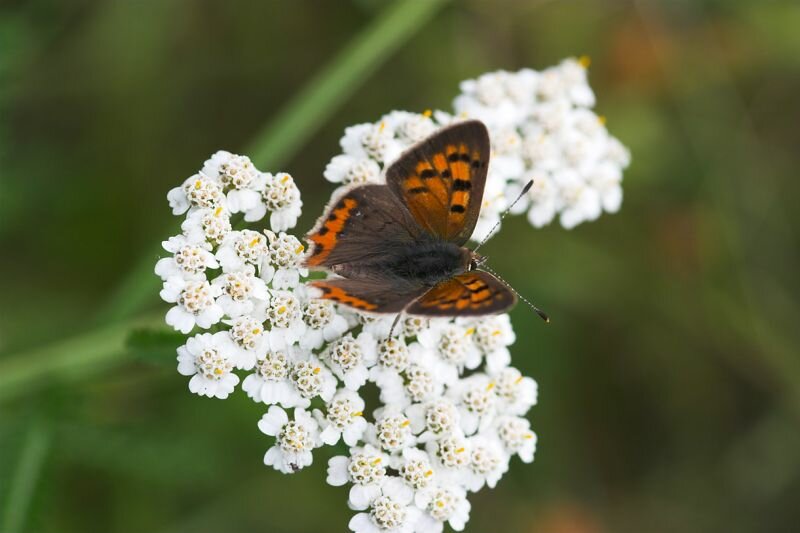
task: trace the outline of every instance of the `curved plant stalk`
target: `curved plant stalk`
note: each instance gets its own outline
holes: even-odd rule
[[[345,47],[255,138],[246,148],[255,164],[273,167],[287,161],[314,133],[324,122],[366,79],[388,56],[424,26],[447,0],[398,0],[386,9]],[[150,303],[160,281],[152,274],[155,252],[146,255],[121,284],[102,314],[103,322],[91,331],[42,347],[4,357],[0,364],[0,400],[31,389],[31,385],[40,385],[49,380],[82,377],[120,363],[125,359],[127,337],[132,328],[146,324],[163,323],[163,316],[129,319]]]

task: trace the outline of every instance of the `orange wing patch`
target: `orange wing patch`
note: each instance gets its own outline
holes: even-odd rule
[[[483,125],[473,120],[450,126],[406,153],[387,170],[387,184],[402,197],[414,219],[427,233],[462,245],[471,235],[479,214],[488,166],[489,154],[488,133]]]
[[[504,311],[512,306],[516,300],[512,292],[500,282],[490,274],[480,271],[470,271],[438,284],[413,303],[407,310],[410,314],[416,314],[438,316],[469,315],[480,315]]]
[[[464,226],[470,201],[474,170],[480,168],[487,163],[476,150],[472,152],[466,144],[446,145],[445,151],[434,154],[430,161],[426,159],[417,163],[414,174],[409,175],[402,180],[402,187],[409,209],[416,220],[421,221],[428,231],[449,239],[457,235]]]
[[[309,284],[322,290],[321,298],[330,300],[362,310],[367,311],[374,311],[378,309],[378,305],[367,301],[354,295],[350,294],[344,290],[341,286],[324,281],[316,281]]]
[[[354,198],[346,197],[337,203],[326,220],[321,224],[319,228],[308,237],[310,241],[314,243],[313,251],[306,261],[307,266],[318,266],[324,263],[324,262],[336,245],[339,237],[352,211],[357,207],[358,203]]]

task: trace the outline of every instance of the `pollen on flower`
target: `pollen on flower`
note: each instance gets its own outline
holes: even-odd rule
[[[301,314],[300,304],[297,298],[291,292],[285,291],[274,295],[267,310],[267,317],[273,328],[289,328],[295,320],[299,319]]]
[[[470,328],[463,332],[457,326],[451,326],[446,329],[442,335],[438,346],[441,354],[444,359],[454,364],[463,364],[468,354],[469,344],[474,328]]]
[[[406,317],[402,322],[403,326],[403,334],[407,337],[414,337],[429,326],[429,322],[426,318],[419,316]]]
[[[260,262],[268,253],[268,247],[266,235],[250,230],[243,230],[234,245],[235,252],[241,259],[255,266],[260,266]]]
[[[321,369],[309,361],[301,361],[294,364],[291,373],[291,379],[302,396],[308,399],[318,396],[322,391],[323,381],[320,375]]]
[[[336,341],[332,346],[328,354],[329,359],[335,364],[339,366],[344,372],[348,372],[358,366],[361,362],[363,353],[360,346],[350,334]]]
[[[361,452],[353,454],[348,464],[348,472],[350,480],[354,483],[361,485],[366,485],[380,482],[386,476],[386,469],[382,464],[381,458],[377,456]]]
[[[268,210],[273,211],[279,211],[287,208],[300,201],[300,194],[294,181],[290,175],[285,173],[281,173],[276,175],[267,174],[265,187],[262,193],[263,198]]]
[[[279,444],[285,451],[294,452],[299,452],[307,449],[311,447],[308,433],[302,425],[295,421],[289,421],[284,425],[279,434],[277,439]]]
[[[410,486],[416,490],[424,488],[430,485],[434,472],[431,467],[430,463],[427,459],[427,453],[418,458],[406,460],[400,467],[399,472],[401,476]]]
[[[320,329],[330,324],[333,319],[334,313],[334,304],[327,300],[310,300],[305,306],[303,312],[303,319],[306,324],[313,329]]]
[[[214,299],[211,291],[211,287],[207,280],[201,281],[191,281],[187,283],[179,298],[178,303],[187,311],[196,315],[207,309],[214,304]]]
[[[242,189],[250,186],[257,175],[257,171],[248,157],[245,156],[233,155],[227,162],[220,165],[219,172],[220,181],[226,186],[232,187],[236,189]]]
[[[191,274],[196,274],[204,271],[207,265],[207,261],[204,252],[206,252],[202,247],[195,245],[186,245],[179,249],[174,256],[176,264],[185,272]]]
[[[223,376],[231,372],[233,365],[229,360],[216,349],[209,348],[204,350],[197,356],[195,361],[197,372],[202,375],[207,379],[214,380],[219,380]]]
[[[250,316],[243,316],[236,319],[233,324],[230,331],[231,338],[242,348],[252,350],[256,348],[264,333],[262,323]]]
[[[277,235],[273,233],[269,233],[270,241],[269,256],[272,263],[280,268],[296,267],[302,257],[304,247],[295,236],[282,232]]]
[[[216,245],[221,244],[224,238],[232,229],[229,216],[223,207],[219,206],[212,211],[210,209],[203,214],[201,220],[201,225],[206,238],[210,242]]]
[[[380,364],[388,368],[401,372],[405,371],[408,366],[408,348],[405,343],[395,338],[387,338],[379,342],[378,347],[378,355]]]
[[[407,381],[405,388],[413,401],[418,402],[423,401],[429,398],[433,395],[435,388],[435,382],[434,377],[429,371],[418,365],[410,365],[405,374]]]
[[[469,411],[482,416],[488,413],[494,406],[496,396],[493,391],[494,385],[488,386],[484,386],[480,384],[476,384],[466,389],[462,397],[462,401]]]
[[[348,426],[354,417],[363,415],[360,411],[356,411],[353,402],[348,398],[334,399],[328,406],[327,419],[340,429]]]
[[[253,283],[253,274],[249,272],[233,272],[224,275],[224,290],[233,300],[241,302],[247,300],[254,290]]]
[[[450,402],[446,400],[441,400],[432,404],[427,408],[426,415],[426,427],[435,433],[448,433],[455,429],[458,418],[458,413],[455,406]]]
[[[195,179],[184,186],[184,191],[191,205],[196,207],[207,208],[213,208],[218,206],[221,202],[224,196],[220,186],[206,177],[198,174]]]
[[[466,453],[467,449],[465,441],[461,438],[454,435],[441,438],[437,443],[437,455],[442,464],[446,467],[451,468],[460,468],[468,465],[470,458],[469,454]]]
[[[387,416],[383,418],[376,423],[377,435],[382,447],[389,452],[393,452],[400,451],[406,444],[406,442],[412,437],[409,421],[402,415],[397,414]]]
[[[378,527],[385,530],[392,530],[401,526],[405,523],[406,512],[405,507],[401,505],[387,496],[381,496],[373,502],[370,513]]]
[[[256,364],[256,373],[265,380],[272,381],[277,381],[285,379],[289,374],[291,370],[291,365],[286,354],[282,352],[276,352],[272,353],[267,353],[263,360]]]
[[[437,520],[443,522],[449,519],[455,511],[457,500],[455,496],[451,491],[442,488],[436,491],[432,499],[428,509],[432,516]]]
[[[501,440],[509,451],[516,452],[520,450],[523,446],[525,441],[530,440],[534,438],[534,434],[530,431],[528,422],[524,419],[512,417],[509,417],[502,421],[498,428],[498,434]]]
[[[470,468],[476,473],[485,475],[495,470],[500,466],[502,459],[500,455],[494,449],[484,445],[478,445],[472,447],[470,459]]]

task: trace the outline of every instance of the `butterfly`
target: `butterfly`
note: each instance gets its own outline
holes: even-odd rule
[[[386,170],[386,184],[366,184],[347,189],[333,199],[307,237],[312,246],[305,262],[306,268],[330,271],[342,278],[314,281],[309,284],[320,290],[322,298],[372,313],[403,313],[428,316],[476,316],[506,311],[516,303],[516,294],[495,276],[479,269],[485,259],[464,246],[474,231],[480,212],[489,164],[490,146],[488,131],[483,123],[472,119],[445,127],[406,151]]]

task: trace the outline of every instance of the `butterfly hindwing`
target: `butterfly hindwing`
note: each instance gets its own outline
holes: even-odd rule
[[[481,122],[471,120],[448,126],[402,154],[386,171],[387,186],[404,202],[419,227],[431,236],[462,245],[471,237],[479,215],[488,168],[490,151],[488,132]]]
[[[311,286],[318,288],[322,293],[320,297],[364,311],[375,313],[394,313],[402,311],[409,303],[424,292],[426,288],[397,279],[330,279],[311,282]]]
[[[388,254],[399,245],[413,242],[422,232],[398,198],[385,185],[371,184],[352,188],[339,195],[328,206],[316,226],[307,236],[312,245],[311,252],[304,264],[312,268],[331,268],[337,265],[356,263],[367,264]]]
[[[406,308],[407,313],[431,316],[470,316],[497,313],[507,310],[515,304],[516,298],[512,291],[491,274],[481,271],[469,271],[455,276],[434,286]]]

